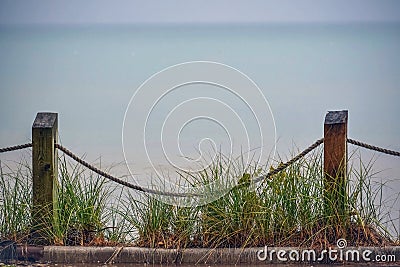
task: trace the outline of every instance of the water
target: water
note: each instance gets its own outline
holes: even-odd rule
[[[37,111],[53,111],[59,113],[59,131],[62,144],[91,162],[101,159],[101,165],[105,167],[125,161],[121,146],[122,123],[129,100],[140,85],[153,74],[174,64],[196,60],[217,61],[241,70],[257,83],[270,105],[276,124],[277,151],[285,160],[295,148],[303,149],[323,135],[323,119],[327,110],[349,109],[349,136],[355,139],[399,151],[400,147],[400,126],[398,116],[400,112],[400,24],[351,24],[335,25],[315,24],[293,25],[270,24],[272,25],[137,26],[0,26],[0,147],[27,142],[31,139],[31,125]],[[224,147],[225,133],[212,122],[199,120],[185,128],[180,139],[182,154],[188,158],[196,158],[198,154],[197,143],[205,137],[214,139],[217,147]],[[400,177],[399,158],[378,154],[374,169],[384,171],[376,174],[376,179],[384,181]],[[134,173],[145,180],[154,172],[145,155],[130,148],[129,164]],[[221,93],[213,86],[203,86],[202,96],[216,97],[235,104],[232,95]],[[159,147],[159,128],[155,127],[146,132],[150,139],[147,146],[157,152]],[[168,105],[176,106],[177,102],[168,102],[158,110],[161,115],[154,120],[164,121]],[[186,87],[170,101],[194,97]],[[270,127],[265,143],[264,151],[267,155],[273,146]],[[155,165],[164,166],[164,156],[157,153],[154,157]],[[386,197],[398,192],[399,183],[394,183],[391,190],[385,191]],[[122,164],[113,171],[119,175],[128,173],[126,166]],[[19,158],[18,153],[1,154],[1,160]],[[199,149],[207,152],[213,149],[212,143],[203,142]],[[243,144],[241,137],[234,140],[234,148],[237,153]],[[399,205],[397,201],[391,209],[394,218],[398,217]],[[361,149],[362,156],[368,161],[374,154]],[[177,147],[176,138],[165,141],[167,145]],[[236,106],[247,122],[251,117]],[[234,127],[230,133],[234,137],[240,130]],[[183,157],[174,152],[172,161]],[[232,117],[231,113],[219,112],[221,116]],[[252,132],[255,128],[250,125],[248,131]],[[251,148],[259,147],[257,142]],[[138,118],[146,115],[139,113]],[[131,130],[136,126],[131,123]]]

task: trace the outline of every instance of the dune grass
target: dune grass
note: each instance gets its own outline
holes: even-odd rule
[[[13,162],[13,168],[12,168],[0,161],[0,239],[19,240],[27,236],[30,231],[30,212],[32,193],[32,170],[26,158],[22,158],[20,162]]]
[[[138,231],[136,242],[138,246],[171,248],[194,247],[249,247],[269,245],[274,246],[293,246],[324,247],[335,244],[339,238],[345,238],[350,245],[378,245],[392,244],[395,239],[385,227],[380,209],[385,203],[382,197],[382,191],[386,184],[372,184],[371,179],[374,174],[372,170],[372,161],[365,165],[362,161],[351,160],[348,170],[348,179],[343,186],[347,190],[328,191],[324,185],[322,150],[317,150],[306,158],[302,159],[269,179],[254,185],[249,178],[267,172],[255,166],[241,166],[241,159],[231,163],[222,157],[203,171],[194,174],[182,173],[183,178],[194,180],[193,184],[206,184],[219,179],[224,179],[224,173],[235,171],[240,184],[218,199],[202,206],[192,207],[174,207],[148,195],[141,195],[140,200],[128,194],[128,203],[125,207],[125,219],[131,222]],[[338,205],[338,198],[344,202]]]
[[[84,168],[77,164],[72,164],[63,157],[59,159],[59,180],[56,186],[57,190],[56,215],[52,224],[47,227],[48,231],[48,235],[51,239],[52,243],[59,245],[75,245],[94,244],[97,242],[102,242],[103,236],[102,232],[105,227],[106,204],[110,195],[111,191],[106,185],[107,181],[104,178],[90,172],[86,172]]]
[[[59,176],[55,188],[57,196],[53,221],[44,223],[40,227],[45,232],[45,243],[59,245],[71,245],[100,244],[104,242],[104,230],[106,224],[106,220],[110,215],[110,211],[105,208],[112,191],[106,185],[107,181],[103,178],[86,171],[79,165],[67,161],[65,157],[60,157],[59,162]],[[11,168],[4,164],[0,164],[0,236],[0,240],[13,240],[19,242],[30,242],[31,224],[32,188],[32,171],[30,165],[26,159],[17,164],[16,170]]]
[[[270,169],[262,168],[255,162],[244,164],[242,158],[231,160],[221,155],[210,165],[198,173],[179,172],[179,177],[195,187],[199,185],[209,185],[215,182],[222,184],[232,182],[225,176],[236,177],[239,183],[224,195],[209,203],[200,206],[180,207],[167,204],[149,195],[125,189],[116,194],[114,185],[95,174],[61,156],[59,162],[59,175],[56,187],[57,193],[56,215],[51,223],[43,225],[49,244],[64,245],[107,245],[121,243],[153,248],[226,247],[279,246],[293,246],[324,247],[335,244],[337,239],[345,238],[349,245],[378,245],[392,244],[395,239],[385,227],[387,222],[383,207],[387,204],[382,194],[387,183],[373,183],[373,161],[364,163],[359,155],[351,155],[349,162],[347,179],[343,185],[346,191],[328,192],[324,183],[322,150],[318,149],[269,179],[256,184],[250,178],[267,173]],[[19,242],[29,242],[30,224],[30,212],[32,192],[32,172],[29,163],[25,160],[17,164],[17,168],[10,168],[4,164],[0,164],[0,240],[10,239]],[[338,195],[343,200],[341,209],[337,204]]]

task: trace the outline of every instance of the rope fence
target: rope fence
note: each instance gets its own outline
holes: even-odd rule
[[[138,191],[143,192],[160,195],[181,197],[196,196],[200,196],[196,194],[176,193],[166,192],[145,188],[138,186],[117,178],[101,170],[79,157],[69,150],[63,146],[59,144],[55,144],[55,147],[74,160],[92,171],[105,178],[124,186]],[[305,156],[316,148],[324,142],[324,138],[319,139],[300,153],[285,163],[282,163],[276,168],[264,175],[257,177],[253,178],[253,181],[257,183],[263,180],[270,178],[275,175],[284,170]],[[396,156],[400,156],[400,152],[395,151],[375,146],[358,141],[348,138],[347,142],[351,144],[371,150],[390,155]],[[0,153],[15,151],[24,149],[32,147],[32,143],[23,144],[9,147],[0,148]]]
[[[322,138],[318,140],[306,149],[296,156],[290,160],[285,163],[281,164],[275,169],[269,172],[265,175],[257,177],[253,179],[254,182],[258,182],[265,179],[269,178],[274,175],[275,175],[284,170],[291,165],[308,154],[310,152],[316,148],[323,143],[324,138]]]
[[[9,147],[1,148],[0,149],[0,153],[15,151],[23,149],[32,147],[32,143],[26,143],[28,144],[23,144]]]
[[[63,146],[59,144],[55,144],[55,147],[74,160],[87,168],[101,176],[117,183],[121,185],[138,191],[161,195],[172,196],[184,197],[193,196],[199,196],[195,194],[177,193],[172,193],[159,191],[141,187],[137,185],[132,184],[117,178],[101,170],[79,157],[69,150]],[[285,163],[281,164],[275,169],[269,172],[265,175],[254,178],[253,179],[254,182],[258,182],[265,179],[269,178],[274,175],[284,170],[291,165],[303,157],[323,143],[323,138],[321,138],[299,154],[290,160]],[[18,150],[30,147],[32,147],[32,143],[10,147],[0,149],[0,152],[6,152]]]
[[[347,139],[347,142],[354,145],[379,152],[390,155],[396,156],[400,156],[400,152],[395,151],[379,147],[368,144],[358,141],[351,139]]]
[[[195,196],[199,196],[194,194],[178,193],[165,192],[141,187],[137,185],[132,184],[117,178],[99,169],[80,158],[74,154],[69,150],[59,144],[55,144],[55,147],[60,150],[67,155],[80,164],[86,167],[92,171],[103,177],[115,182],[119,184],[138,191],[143,192],[160,195],[171,196],[182,197]]]

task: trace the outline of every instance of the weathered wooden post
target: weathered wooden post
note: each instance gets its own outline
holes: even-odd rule
[[[32,156],[33,178],[33,207],[31,213],[32,217],[33,235],[34,242],[39,243],[45,242],[44,237],[44,229],[50,229],[52,220],[54,215],[54,207],[56,198],[55,193],[55,185],[57,178],[57,152],[55,148],[55,143],[57,143],[58,131],[58,113],[38,113],[34,121],[32,128]]]
[[[324,129],[324,156],[325,190],[326,212],[328,212],[327,216],[339,215],[344,215],[346,208],[345,206],[347,181],[346,182],[347,162],[347,131],[348,113],[347,109],[342,111],[328,111],[325,118]]]

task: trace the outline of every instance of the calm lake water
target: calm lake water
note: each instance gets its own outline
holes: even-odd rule
[[[249,76],[259,87],[270,105],[276,127],[275,136],[271,118],[266,116],[267,125],[262,149],[259,141],[250,144],[250,149],[270,153],[276,139],[277,154],[285,159],[298,149],[305,148],[323,135],[323,121],[326,111],[349,109],[349,136],[355,139],[399,151],[400,147],[400,24],[292,25],[273,25],[137,26],[0,26],[0,147],[29,142],[31,137],[31,126],[37,111],[59,112],[59,133],[62,144],[91,162],[101,162],[102,168],[121,163],[113,172],[119,175],[128,174],[122,147],[122,129],[125,113],[130,99],[141,84],[152,75],[172,65],[195,60],[219,62],[234,67]],[[213,98],[221,101],[196,102],[179,113],[176,120],[183,122],[178,142],[174,132],[161,142],[171,151],[169,161],[198,158],[200,149],[204,156],[215,148],[228,153],[232,146],[235,157],[247,143],[236,124],[228,119],[239,114],[243,122],[250,122],[252,118],[249,109],[243,108],[235,95],[210,85],[185,86],[163,99],[152,117],[156,124],[147,127],[146,142],[152,162],[148,160],[143,148],[134,146],[143,144],[143,125],[136,125],[134,118],[146,118],[146,109],[128,114],[127,129],[139,135],[125,135],[130,146],[126,153],[131,170],[141,182],[145,183],[154,172],[153,164],[161,169],[168,165],[160,145],[160,123],[165,122],[170,111],[186,100]],[[376,159],[374,171],[384,170],[375,175],[375,179],[383,181],[400,178],[400,163],[398,158],[361,150],[362,157],[367,163],[371,158]],[[399,192],[399,183],[394,181],[384,193],[390,200],[388,209],[393,218],[399,218],[400,203],[393,200],[393,195]],[[212,120],[195,120],[188,122],[186,116],[210,116],[205,111],[215,111],[220,122],[227,122],[223,127]],[[152,88],[147,88],[135,108],[147,101],[153,101]],[[20,158],[19,152],[0,155],[1,161]],[[228,104],[232,109],[213,109],[216,102]],[[251,123],[245,127],[248,133],[256,132],[257,126]],[[253,93],[243,91],[240,96],[251,98]],[[225,127],[230,129],[228,137],[234,136],[229,143]],[[396,227],[400,223],[396,220],[391,227]]]

